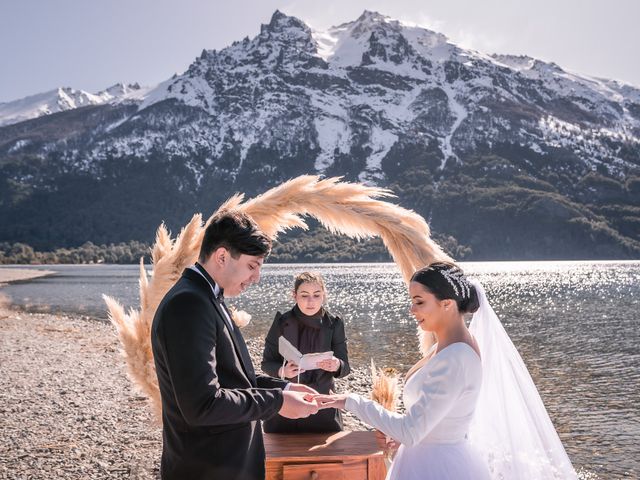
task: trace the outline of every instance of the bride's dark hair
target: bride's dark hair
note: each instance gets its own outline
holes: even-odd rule
[[[461,269],[453,263],[443,262],[435,262],[415,272],[410,280],[421,284],[439,300],[450,299],[455,300],[459,311],[462,313],[473,313],[479,309],[479,300],[477,292],[475,288],[466,277]]]

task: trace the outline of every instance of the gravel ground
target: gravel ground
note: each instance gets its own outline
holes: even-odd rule
[[[145,399],[136,393],[126,375],[114,328],[110,325],[87,317],[25,313],[6,305],[0,305],[0,439],[0,479],[159,479],[159,461],[161,450],[161,429],[153,423]],[[352,391],[367,395],[370,386],[368,369],[355,367],[349,377],[338,381],[338,391]],[[263,339],[253,339],[248,342],[255,364],[259,365]],[[345,417],[346,428],[351,430],[366,428],[347,413]]]

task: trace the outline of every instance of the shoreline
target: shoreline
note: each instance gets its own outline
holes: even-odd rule
[[[153,423],[151,412],[144,397],[137,392],[126,374],[126,365],[121,353],[115,329],[111,324],[85,316],[47,313],[31,313],[0,299],[0,414],[4,418],[0,425],[0,437],[7,439],[0,447],[0,478],[27,479],[32,478],[87,479],[121,479],[158,480],[162,442],[161,428]],[[337,379],[337,391],[350,391],[368,395],[370,384],[369,371],[355,368],[347,379]],[[257,338],[246,341],[254,363],[258,370],[264,339]],[[365,429],[363,425],[348,414],[344,414],[345,430]]]
[[[45,269],[41,270],[21,268],[19,267],[13,268],[15,267],[0,266],[0,287],[4,286],[11,283],[27,281],[56,274],[54,271]]]

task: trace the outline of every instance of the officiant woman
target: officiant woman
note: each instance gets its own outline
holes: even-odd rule
[[[266,338],[261,370],[270,375],[297,381],[310,386],[320,393],[328,394],[330,389],[334,391],[334,379],[346,376],[350,371],[344,323],[339,317],[331,315],[325,307],[327,294],[324,280],[320,274],[311,272],[303,272],[294,279],[293,297],[296,303],[292,309],[282,314],[277,312]],[[276,415],[263,422],[263,430],[268,433],[316,433],[341,431],[343,427],[341,412],[336,409],[326,409],[306,418],[293,420]],[[306,371],[299,369],[297,365],[285,361],[278,351],[278,339],[282,335],[303,354],[333,351],[333,358],[316,363],[319,368]]]

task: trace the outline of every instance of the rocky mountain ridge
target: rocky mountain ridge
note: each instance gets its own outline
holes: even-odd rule
[[[335,175],[395,189],[401,202],[429,218],[435,230],[453,236],[479,258],[636,257],[640,251],[640,89],[613,81],[592,78],[567,72],[557,65],[526,57],[488,55],[456,46],[441,34],[366,11],[355,21],[317,32],[300,20],[277,11],[256,37],[243,39],[219,51],[205,50],[182,75],[177,75],[131,99],[71,110],[0,128],[0,165],[6,177],[0,191],[0,219],[19,224],[0,231],[0,240],[17,240],[22,232],[43,230],[20,219],[25,208],[37,211],[40,197],[48,209],[53,198],[62,203],[79,195],[89,195],[89,204],[97,208],[116,198],[119,214],[112,213],[115,230],[96,226],[95,238],[60,232],[50,235],[51,246],[96,241],[147,240],[161,218],[177,226],[195,210],[209,212],[229,194],[242,190],[251,196],[294,176],[306,173]],[[491,235],[502,236],[508,247],[498,247]],[[131,209],[146,216],[142,223],[134,222]],[[76,219],[84,205],[71,207]]]

